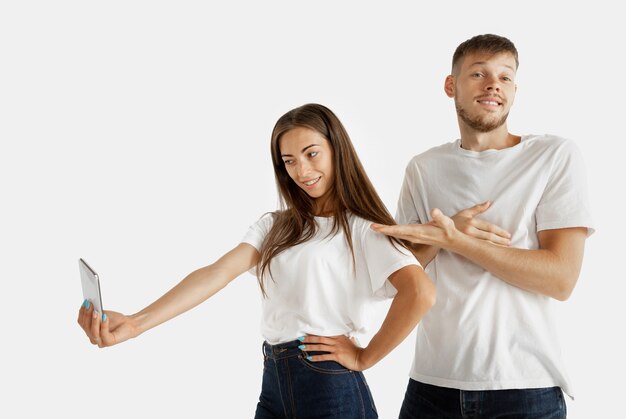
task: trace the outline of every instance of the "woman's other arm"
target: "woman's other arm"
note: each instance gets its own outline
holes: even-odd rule
[[[434,305],[436,292],[435,287],[423,269],[416,265],[408,265],[393,273],[388,279],[395,288],[397,292],[379,331],[373,336],[366,348],[360,348],[346,336],[323,337],[308,335],[303,341],[306,351],[326,351],[330,354],[312,356],[310,361],[335,361],[352,370],[361,371],[370,368],[382,359],[401,343],[416,326],[429,309]]]

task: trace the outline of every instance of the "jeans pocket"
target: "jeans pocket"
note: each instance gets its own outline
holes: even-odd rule
[[[334,361],[322,361],[316,362],[308,361],[304,353],[297,356],[301,364],[307,368],[314,371],[325,374],[341,374],[352,373],[353,371],[346,368],[340,364]]]

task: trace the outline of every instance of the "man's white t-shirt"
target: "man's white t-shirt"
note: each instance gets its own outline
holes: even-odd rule
[[[560,386],[568,396],[572,394],[561,356],[554,310],[555,300],[508,284],[462,256],[442,250],[425,269],[436,284],[437,302],[421,321],[417,331],[415,356],[410,375],[414,380],[433,385],[468,390],[488,390]],[[413,158],[408,165],[399,200],[396,219],[399,224],[430,222],[430,209],[438,208],[445,214],[451,216],[464,209],[489,200],[493,204],[480,218],[503,228],[512,234],[512,248],[539,249],[537,232],[543,230],[587,226],[589,235],[593,232],[586,190],[585,168],[579,151],[573,142],[549,135],[528,135],[516,146],[500,150],[471,151],[461,148],[459,140],[433,148]]]
[[[392,244],[385,236],[370,229],[372,222],[350,214],[349,219],[356,266],[353,267],[352,255],[342,228],[335,235],[331,234],[334,218],[314,217],[318,228],[316,234],[306,242],[289,248],[273,258],[270,265],[272,277],[266,273],[264,284],[267,295],[262,302],[261,332],[267,343],[276,344],[291,341],[307,334],[327,336],[356,334],[366,332],[369,324],[369,303],[394,296],[396,291],[387,278],[405,265],[420,265],[413,255],[401,246]],[[260,250],[266,236],[273,224],[274,217],[268,214],[252,225],[242,240]]]

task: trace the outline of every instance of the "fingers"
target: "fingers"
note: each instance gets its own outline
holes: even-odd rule
[[[376,224],[372,224],[372,229],[377,232],[400,239],[409,241],[419,243],[421,225],[417,224],[405,225],[392,225],[392,226]]]
[[[393,225],[393,226],[377,224],[373,223],[370,227],[375,231],[388,235],[394,235],[398,233],[399,232],[398,225]]]
[[[306,338],[304,344],[299,347],[307,353],[307,360],[312,362],[331,361],[337,362],[344,367],[351,370],[360,371],[366,368],[360,362],[360,354],[365,350],[355,344],[351,339],[346,336],[335,336],[321,339],[316,338],[310,340],[324,341],[324,343],[305,343],[310,339]],[[320,354],[319,352],[326,352]]]
[[[101,320],[101,316],[99,312],[93,309],[91,316],[91,322],[90,337],[93,343],[99,346],[101,345],[100,328]]]
[[[458,213],[470,217],[474,217],[484,212],[491,206],[491,202],[489,201],[485,201],[474,206],[463,210]]]
[[[94,306],[86,299],[79,310],[78,321],[79,324],[93,345],[97,345],[101,348],[113,345],[117,342],[118,338],[110,330],[109,316],[105,313],[101,313],[95,310]],[[112,312],[108,312],[115,315],[122,316],[118,313]],[[116,326],[114,323],[114,330]]]
[[[78,319],[78,323],[84,331],[85,329],[85,325],[87,317],[87,311],[90,305],[89,301],[88,300],[84,300],[79,310]]]
[[[477,229],[473,229],[473,231],[469,234],[474,237],[483,240],[491,242],[498,245],[506,246],[510,246],[510,239],[502,237],[498,235],[481,230]]]
[[[490,223],[479,219],[473,220],[474,227],[484,231],[492,233],[503,238],[509,239],[511,238],[511,234],[505,230],[496,225]]]
[[[320,355],[314,355],[306,357],[310,361],[317,362],[327,360],[336,360],[336,356],[334,353],[334,347],[337,341],[332,337],[324,337],[312,335],[307,335],[301,339],[303,344],[299,346],[299,349],[309,352],[328,352],[328,354]]]
[[[109,346],[115,344],[115,339],[114,335],[109,331],[110,323],[109,318],[105,312],[101,317],[100,335],[101,341],[100,347]]]
[[[342,336],[324,337],[312,335],[308,335],[304,337],[303,344],[299,347],[300,349],[312,352],[313,351],[326,352],[333,353],[341,349],[342,345],[347,341],[351,342],[346,336]]]
[[[304,351],[309,352],[328,352],[324,354],[307,356],[307,360],[315,362],[324,361],[335,361],[345,365],[345,357],[354,358],[348,354],[353,352],[357,347],[351,339],[344,335],[328,337],[309,335],[304,337],[303,343],[299,348]]]
[[[78,323],[81,327],[89,339],[92,344],[97,344],[93,339],[92,327],[92,323],[94,308],[92,304],[87,300],[85,300],[79,311]]]
[[[504,246],[510,246],[511,242],[510,238],[506,237],[504,237],[501,235],[493,233],[485,232],[480,232],[483,240],[486,240],[492,242],[492,243]]]
[[[336,354],[324,354],[322,355],[315,355],[307,357],[307,360],[314,362],[327,361],[333,361],[338,362],[338,358],[337,358]]]
[[[300,349],[305,350],[311,352],[315,351],[320,352],[330,352],[332,351],[332,347],[328,345],[314,344],[303,344]]]

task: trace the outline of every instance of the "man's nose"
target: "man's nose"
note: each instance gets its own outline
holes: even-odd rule
[[[485,90],[490,91],[494,91],[499,92],[501,87],[500,86],[500,82],[497,77],[488,77],[486,80]]]

